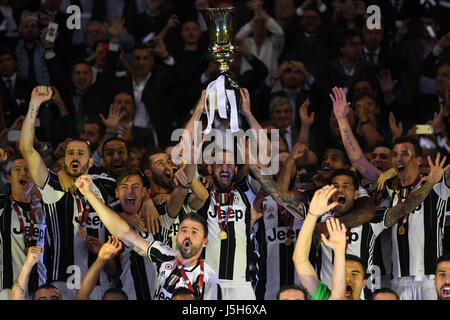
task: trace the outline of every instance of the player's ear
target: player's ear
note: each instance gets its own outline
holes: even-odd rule
[[[422,166],[421,165],[423,161],[421,160],[423,160],[421,156],[416,156],[416,164],[417,162],[418,166]]]
[[[203,247],[206,247],[208,243],[208,238],[205,238],[203,241]]]
[[[144,172],[145,176],[149,178],[153,175],[152,174],[150,170],[149,169],[145,169]]]

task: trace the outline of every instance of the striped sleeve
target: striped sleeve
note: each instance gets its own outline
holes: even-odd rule
[[[443,175],[441,181],[433,186],[433,189],[439,197],[445,200],[449,198],[450,196],[450,186],[447,186],[446,183],[445,175]]]
[[[157,268],[158,269],[159,269],[162,263],[174,260],[177,256],[177,252],[162,242],[158,241],[153,241],[150,245],[147,252],[147,256],[149,260],[156,264]]]

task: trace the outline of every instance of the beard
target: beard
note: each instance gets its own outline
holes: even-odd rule
[[[202,244],[194,245],[191,241],[190,239],[186,238],[181,242],[177,242],[177,248],[179,249],[181,256],[185,259],[189,259],[197,254],[202,248]],[[187,240],[189,244],[187,247],[185,244]]]
[[[80,162],[80,168],[79,173],[74,173],[71,169],[69,165],[68,167],[66,163],[64,163],[64,168],[68,175],[74,178],[77,178],[82,175],[87,173],[89,168],[89,164],[87,161],[83,166]]]
[[[152,172],[154,179],[154,180],[157,185],[166,189],[170,189],[175,186],[174,185],[173,179],[168,177],[164,172],[162,173],[156,173]]]
[[[229,192],[231,187],[232,182],[234,175],[231,175],[228,182],[224,184],[225,183],[220,182],[219,178],[217,178],[216,174],[212,174],[212,178],[215,186],[218,192],[223,193]]]

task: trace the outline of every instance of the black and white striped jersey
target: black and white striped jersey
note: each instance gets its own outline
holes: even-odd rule
[[[365,262],[367,267],[366,271],[371,274],[374,267],[374,260],[375,241],[379,234],[385,229],[383,220],[384,214],[376,214],[372,220],[363,224],[347,230],[347,246],[346,253],[360,257]],[[329,287],[331,287],[331,283],[334,257],[333,250],[321,242],[318,252],[317,270],[321,281]],[[358,190],[358,198],[368,197],[368,192],[360,186]],[[333,211],[329,211],[320,218],[319,222],[325,223],[328,217],[334,216]]]
[[[367,267],[366,271],[371,274],[374,267],[373,257],[375,246],[375,241],[378,235],[385,229],[383,215],[376,215],[372,220],[363,224],[347,230],[347,245],[346,254],[351,254],[359,257],[365,262]],[[333,251],[322,242],[319,249],[320,261],[320,280],[329,287],[331,287],[331,283],[333,267],[333,260],[334,256]],[[321,217],[320,222],[326,222],[326,218],[333,216],[333,212],[330,211]]]
[[[251,217],[251,206],[256,196],[255,192],[251,188],[247,179],[242,179],[239,183],[233,184],[235,188],[234,199],[229,219],[224,229],[227,234],[227,238],[222,241],[219,237],[220,230],[218,214],[216,211],[216,202],[214,192],[210,190],[210,195],[204,206],[197,211],[207,222],[209,235],[208,236],[208,244],[204,251],[204,256],[206,260],[216,272],[221,280],[230,280],[242,282],[251,281],[249,269],[249,258],[252,250],[253,250],[250,239]],[[220,208],[223,221],[227,218],[228,205],[222,205]]]
[[[178,233],[181,221],[182,221],[187,214],[198,212],[192,208],[189,204],[189,199],[192,194],[190,191],[186,197],[182,207],[179,212],[177,216],[174,220],[170,228],[169,234],[169,238],[167,244],[176,251],[176,237]]]
[[[130,300],[152,300],[154,295],[157,278],[155,266],[152,262],[137,253],[129,247],[124,244],[124,248],[119,257],[121,270],[119,287],[126,292]],[[164,239],[163,234],[168,234],[162,230],[169,230],[174,219],[167,214],[165,214],[165,205],[157,207],[163,221],[160,227],[160,232],[154,236],[149,232],[147,230],[143,233],[135,229],[134,231],[151,244],[156,239]]]
[[[276,300],[277,293],[281,287],[294,284],[299,284],[298,278],[292,258],[296,243],[297,238],[302,225],[302,221],[277,204],[271,196],[267,196],[263,202],[265,209],[262,218],[258,220],[256,235],[259,256],[258,263],[258,269],[256,290],[256,296],[258,300]]]
[[[0,290],[11,288],[19,273],[26,259],[25,248],[25,241],[18,215],[12,205],[9,195],[0,195]],[[36,246],[45,247],[46,235],[46,225],[45,216],[41,204],[35,204],[35,218],[33,224],[33,232],[31,236],[31,246]],[[29,280],[28,292],[32,293],[36,290],[38,286],[46,282],[46,269],[43,259],[43,255],[33,268]],[[28,232],[31,224],[30,215],[31,208],[29,203],[23,203],[16,201],[21,211],[21,218],[24,224],[25,231]]]
[[[70,193],[63,191],[59,182],[57,175],[49,170],[48,178],[44,186],[41,190],[46,216],[48,237],[47,246],[44,253],[44,259],[47,269],[47,279],[49,282],[58,281],[67,281],[68,277],[79,273],[82,277],[98,256],[87,249],[86,238],[78,236],[77,232],[79,228],[78,211],[75,196]],[[92,175],[93,184],[92,188],[97,197],[107,204],[110,204],[114,199],[115,180],[104,175]],[[102,242],[107,242],[107,231],[100,218],[91,206],[89,211],[85,229],[87,235],[99,238]],[[109,281],[105,272],[102,270],[97,285],[101,285],[103,292],[109,288]],[[85,201],[82,201],[83,211],[85,207]],[[81,196],[81,200],[85,197]]]
[[[149,247],[147,253],[148,258],[154,263],[157,271],[157,281],[156,288],[153,300],[170,300],[175,289],[179,287],[184,287],[189,288],[176,264],[177,252],[162,242],[157,241],[153,241]],[[205,260],[204,264],[203,289],[201,299],[206,300],[221,300],[221,291],[217,274]],[[199,295],[199,286],[201,271],[200,264],[198,261],[193,267],[184,269],[189,280],[198,297]]]
[[[392,226],[392,260],[393,268],[392,273],[395,278],[407,276],[416,276],[431,275],[435,273],[436,259],[443,254],[443,239],[444,233],[445,215],[448,199],[450,195],[450,187],[446,185],[444,176],[441,181],[433,186],[432,190],[422,203],[412,212]],[[394,188],[392,179],[386,182],[385,186],[390,196],[390,207],[392,207],[399,203],[399,195],[402,202],[406,198],[406,192],[404,192],[407,187]],[[411,191],[411,192],[421,187],[424,182],[420,181]],[[385,208],[386,213],[389,208]]]

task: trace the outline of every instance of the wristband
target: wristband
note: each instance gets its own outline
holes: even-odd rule
[[[116,132],[106,130],[105,133],[105,134],[110,135],[116,135]]]

